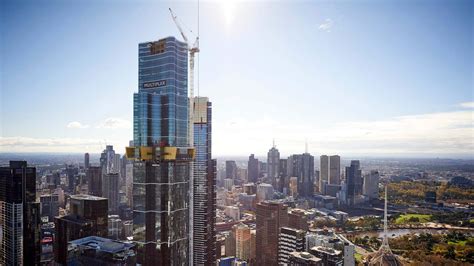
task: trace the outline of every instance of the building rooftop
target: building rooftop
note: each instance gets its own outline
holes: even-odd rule
[[[118,253],[129,250],[135,246],[133,244],[95,236],[85,237],[80,239],[74,240],[68,243],[73,246],[79,246],[83,248],[88,248],[98,250],[109,253]]]

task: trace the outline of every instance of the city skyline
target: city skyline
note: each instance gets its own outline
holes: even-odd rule
[[[217,156],[265,154],[274,138],[282,156],[303,153],[306,139],[310,154],[327,154],[410,157],[472,157],[474,128],[473,124],[472,3],[465,1],[403,3],[403,10],[394,2],[357,4],[347,3],[336,5],[320,2],[315,3],[263,2],[254,3],[217,1],[201,3],[201,48],[199,89],[194,94],[208,97],[213,103],[213,153]],[[0,152],[28,152],[101,153],[106,143],[114,146],[121,155],[132,136],[132,95],[136,88],[138,67],[136,50],[141,40],[158,40],[160,36],[174,36],[181,39],[168,13],[168,7],[175,9],[184,25],[195,30],[195,3],[144,2],[140,3],[120,2],[110,6],[107,2],[81,3],[64,3],[2,2],[2,71]]]

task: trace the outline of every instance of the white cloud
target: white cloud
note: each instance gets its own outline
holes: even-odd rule
[[[0,152],[72,152],[76,153],[90,152],[97,153],[103,151],[105,144],[105,140],[95,139],[73,138],[36,138],[19,136],[17,137],[0,137]],[[127,143],[125,141],[117,140],[107,140],[107,144],[114,145],[115,150],[119,153]]]
[[[68,128],[81,129],[87,128],[90,126],[88,125],[84,125],[81,123],[77,121],[73,121],[73,122],[68,123],[66,127]]]
[[[325,21],[318,26],[319,30],[327,32],[330,32],[332,27],[333,27],[333,22],[332,20],[328,18],[329,19],[325,19]]]
[[[274,137],[276,144],[283,156],[304,152],[305,139],[308,139],[309,151],[315,154],[356,154],[377,155],[412,154],[417,155],[424,154],[435,156],[446,154],[471,155],[474,148],[474,111],[464,110],[460,111],[401,116],[381,120],[338,123],[331,125],[318,125],[316,115],[315,120],[306,124],[296,124],[291,121],[278,121],[265,117],[247,121],[243,119],[235,120],[225,125],[213,123],[214,145],[216,155],[248,154],[253,153],[264,155],[271,146],[271,142]]]
[[[99,128],[118,129],[127,129],[131,128],[131,122],[127,120],[119,118],[107,118],[96,127]]]
[[[460,107],[465,108],[474,108],[474,102],[462,102],[464,103],[460,103]]]

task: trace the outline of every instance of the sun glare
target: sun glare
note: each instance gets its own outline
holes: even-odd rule
[[[226,26],[229,27],[231,26],[233,22],[235,17],[236,7],[237,1],[235,0],[221,0],[220,3]]]

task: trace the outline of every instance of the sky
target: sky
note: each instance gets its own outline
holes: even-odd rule
[[[213,155],[218,156],[245,156],[251,153],[264,156],[274,141],[283,156],[305,152],[305,142],[313,155],[325,154],[408,157],[474,157],[474,3],[470,1],[263,1],[230,1],[201,1],[199,26],[200,50],[195,94],[209,97],[213,104]],[[138,43],[172,36],[181,37],[167,9],[171,7],[178,17],[190,40],[197,35],[197,1],[159,1],[89,0],[1,1],[0,152],[34,152],[97,153],[111,143],[119,154],[133,137],[132,127],[133,95],[138,89]]]

